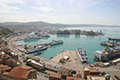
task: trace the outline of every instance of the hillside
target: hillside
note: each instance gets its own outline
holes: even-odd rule
[[[113,25],[103,25],[89,24],[56,24],[58,23],[54,24],[45,22],[38,21],[36,22],[8,22],[0,23],[0,25],[6,28],[8,28],[14,30],[24,30],[22,31],[26,30],[30,31],[28,30],[39,30],[43,29],[41,30],[51,29],[55,29],[67,27],[89,27],[87,26],[92,27],[90,26],[95,27],[117,27]]]

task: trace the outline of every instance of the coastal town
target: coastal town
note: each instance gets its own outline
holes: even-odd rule
[[[1,34],[0,37],[0,80],[120,80],[120,49],[119,45],[120,43],[120,39],[113,38],[109,38],[108,41],[102,42],[98,45],[105,46],[105,49],[96,51],[94,55],[94,59],[97,61],[93,63],[89,63],[89,61],[88,56],[86,50],[81,47],[79,49],[79,47],[75,50],[64,50],[62,51],[54,57],[48,58],[50,59],[32,55],[33,54],[42,54],[42,50],[43,51],[47,50],[50,46],[54,46],[64,44],[64,41],[62,40],[51,40],[50,42],[33,45],[23,45],[18,43],[19,40],[23,40],[27,41],[29,40],[45,38],[49,38],[50,36],[44,32],[38,33],[37,34],[37,36],[32,36],[28,35],[28,32],[21,32],[17,33],[12,33],[5,35]],[[101,33],[93,32],[89,35],[104,35]],[[60,31],[56,34],[69,34],[68,31],[60,32]],[[80,34],[81,33],[77,30],[78,31],[71,31],[73,32],[77,32],[73,34],[79,33]],[[32,35],[36,35],[36,34],[32,34]]]
[[[120,80],[120,0],[0,0],[0,80]]]

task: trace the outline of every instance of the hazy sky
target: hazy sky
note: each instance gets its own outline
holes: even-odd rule
[[[36,21],[44,21],[52,23],[57,23],[74,24],[111,24],[116,25],[120,24],[120,0],[0,0],[0,22],[11,21],[9,22],[16,21]]]

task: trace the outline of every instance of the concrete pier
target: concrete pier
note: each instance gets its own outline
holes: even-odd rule
[[[67,60],[66,63],[62,64],[64,67],[74,70],[81,73],[82,76],[83,74],[83,66],[84,66],[81,62],[79,57],[76,51],[70,50],[63,50],[62,52],[55,57],[50,60],[54,61],[56,63],[61,64],[59,61],[66,56],[70,57],[69,58],[68,62]]]

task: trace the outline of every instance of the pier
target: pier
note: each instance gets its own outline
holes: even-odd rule
[[[83,70],[84,64],[82,64],[81,59],[79,57],[77,52],[72,50],[63,50],[62,52],[55,57],[50,60],[56,63],[61,64],[67,68],[77,71],[78,74],[80,72],[82,76],[83,74]],[[68,59],[66,58],[68,57],[69,58],[64,64],[60,63],[60,60],[64,58]]]

